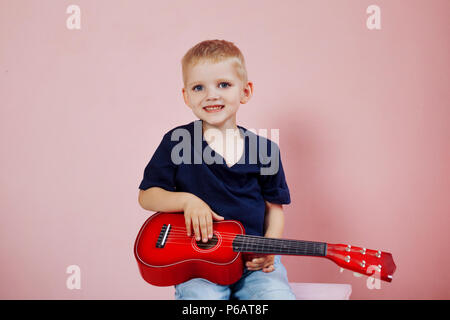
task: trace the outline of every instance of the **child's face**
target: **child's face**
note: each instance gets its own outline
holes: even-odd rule
[[[205,61],[189,67],[186,72],[186,81],[185,86],[182,90],[185,102],[193,111],[197,117],[205,122],[210,126],[218,128],[236,128],[236,114],[241,103],[245,103],[250,99],[253,89],[253,84],[250,82],[244,84],[236,71],[232,60],[229,59],[216,63]],[[208,106],[213,106],[215,105],[221,108],[208,108]]]

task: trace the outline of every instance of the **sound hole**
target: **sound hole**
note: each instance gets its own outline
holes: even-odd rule
[[[198,248],[205,250],[213,248],[216,244],[217,244],[218,240],[217,236],[214,234],[212,235],[214,236],[205,243],[200,240],[201,241],[196,241],[196,244]]]

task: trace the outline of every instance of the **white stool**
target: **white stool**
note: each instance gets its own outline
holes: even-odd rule
[[[290,283],[292,290],[296,296],[297,300],[349,300],[350,296],[352,292],[352,286],[349,284],[318,283]]]

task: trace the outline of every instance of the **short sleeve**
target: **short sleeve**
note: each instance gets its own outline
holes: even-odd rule
[[[177,168],[176,164],[173,163],[171,159],[171,141],[169,133],[166,133],[161,142],[144,170],[143,178],[139,186],[139,189],[146,190],[152,187],[159,187],[169,191],[175,191],[175,176]]]
[[[281,159],[279,148],[277,144],[271,142],[268,154],[269,156],[261,167],[259,181],[263,198],[267,201],[276,204],[288,204],[291,202],[289,189],[286,180]]]

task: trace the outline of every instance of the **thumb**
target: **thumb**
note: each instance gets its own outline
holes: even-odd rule
[[[213,219],[216,220],[224,220],[224,217],[219,215],[213,211],[211,211]]]

